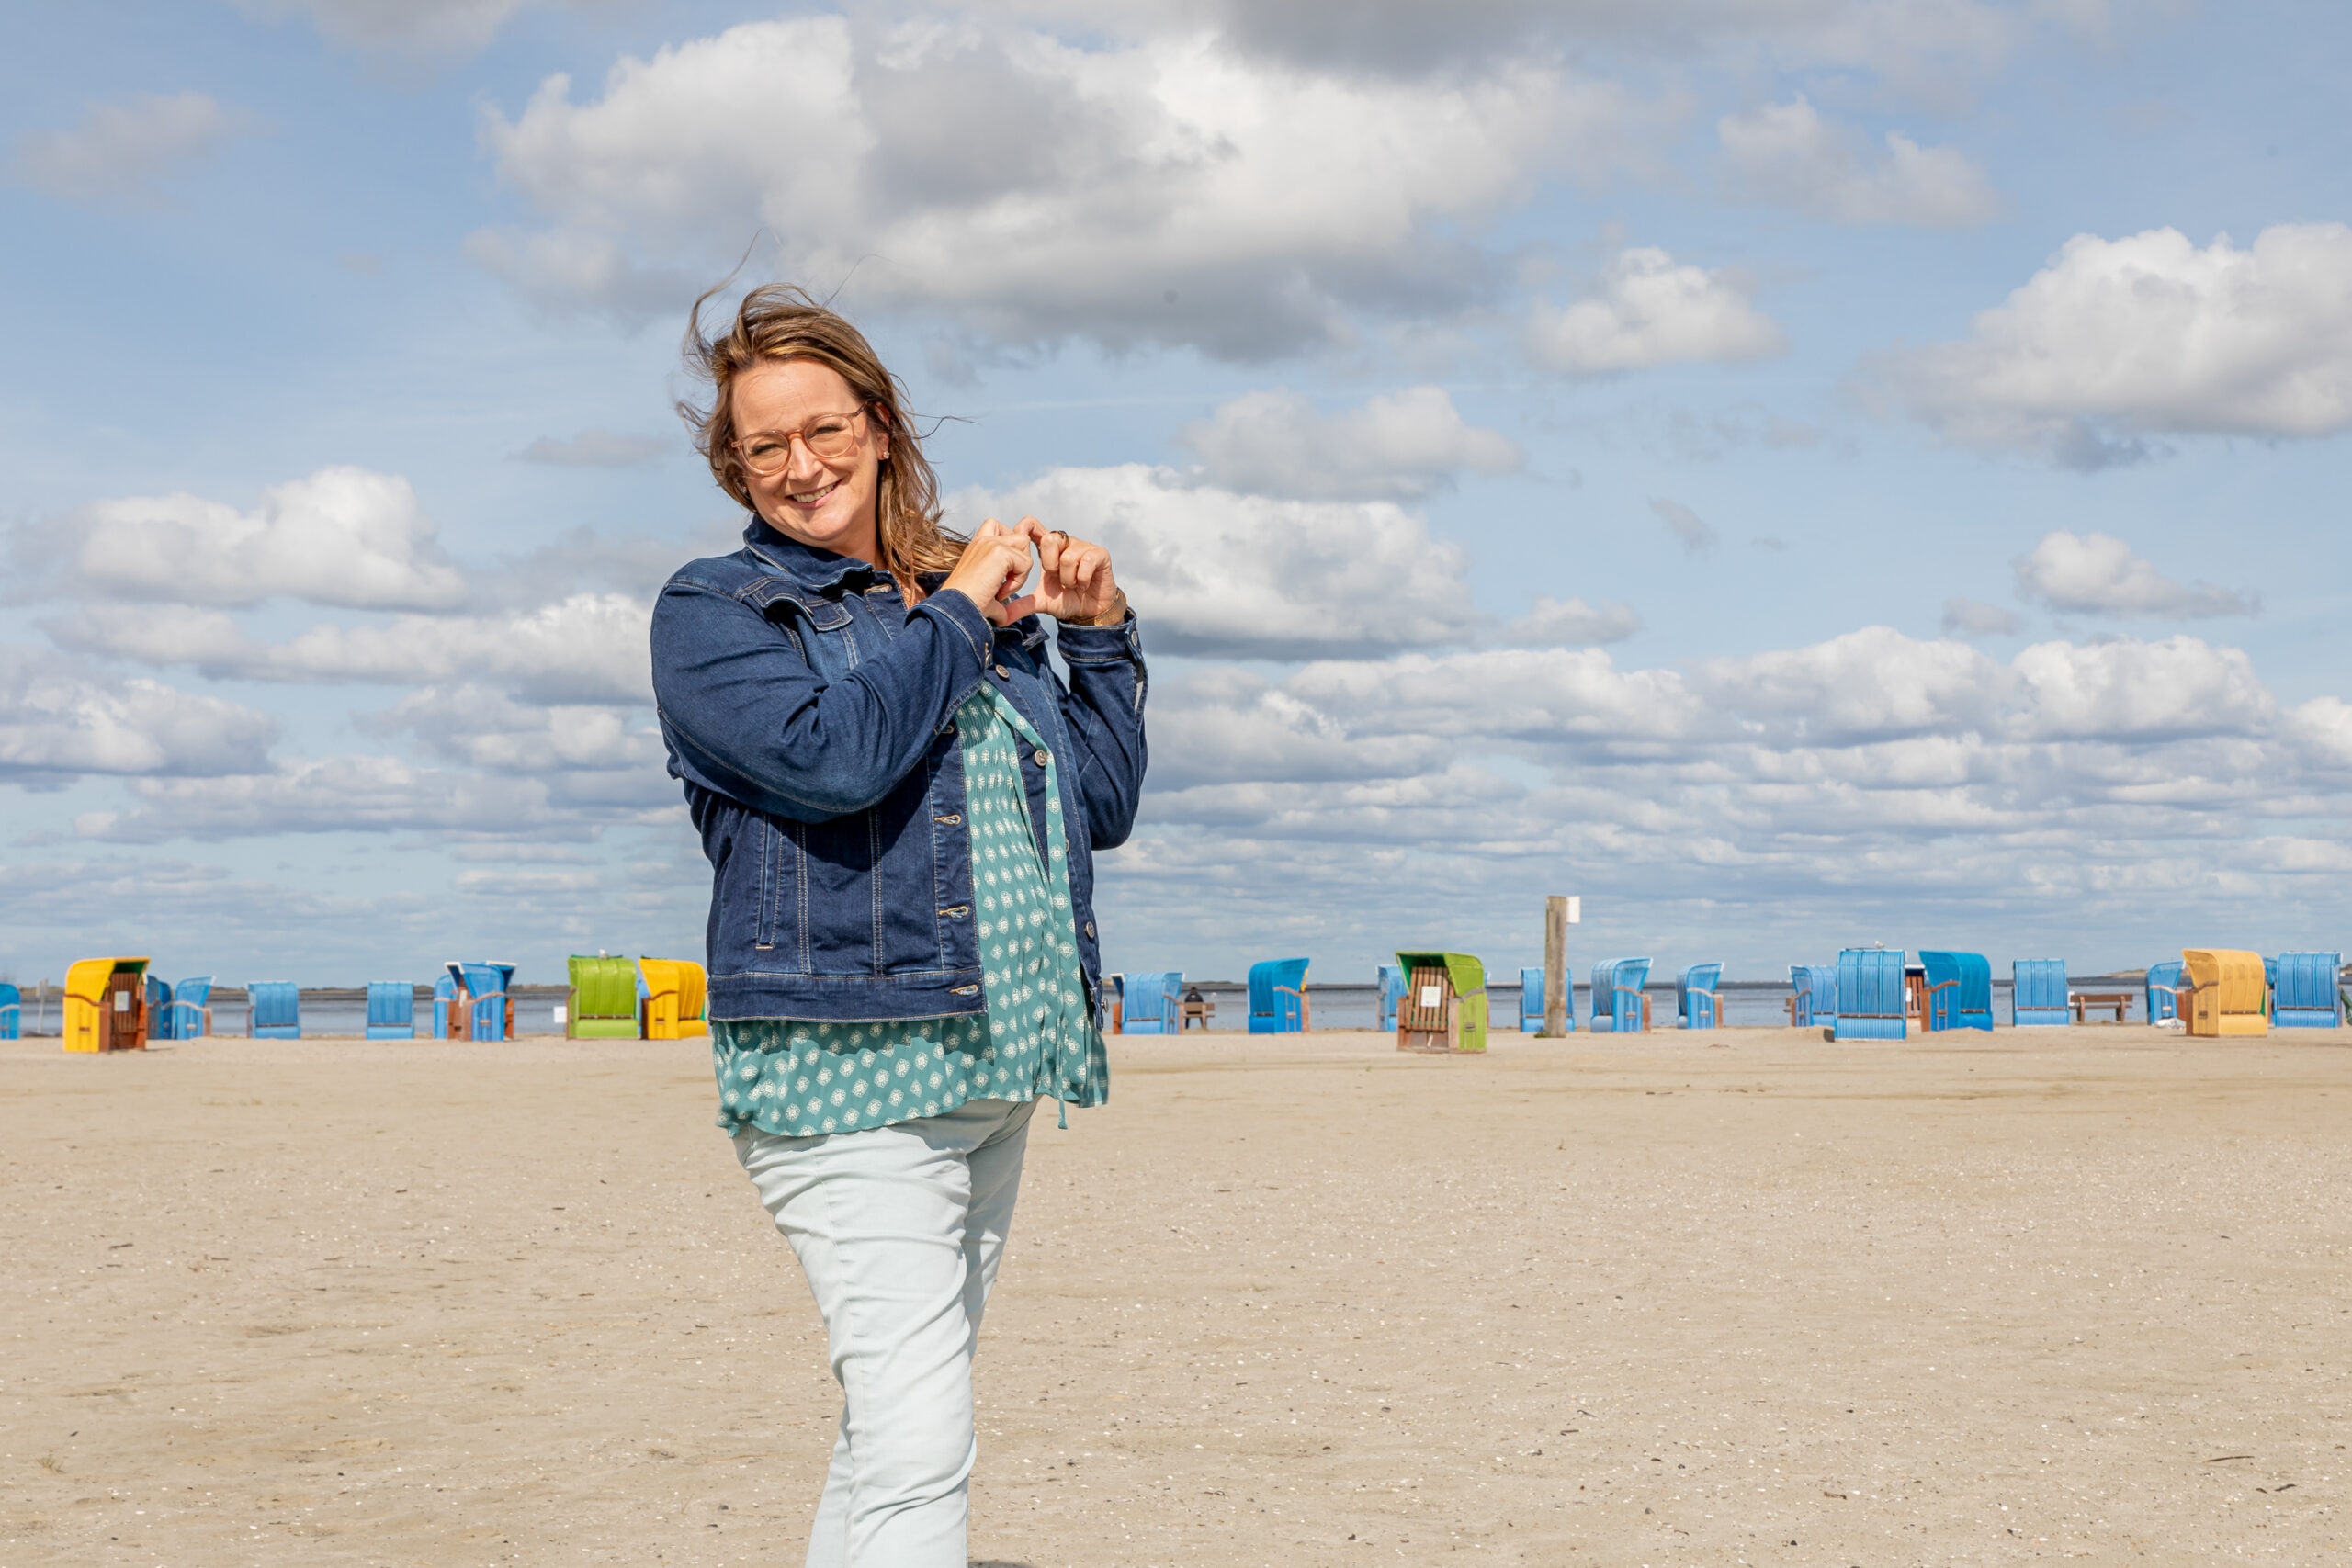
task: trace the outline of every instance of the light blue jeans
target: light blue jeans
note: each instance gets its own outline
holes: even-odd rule
[[[808,1568],[967,1568],[968,1481],[977,1452],[971,1368],[984,1307],[1010,1227],[1034,1102],[978,1100],[945,1114],[853,1133],[794,1138],[751,1131],[735,1138],[736,1150],[766,1210],[797,1253],[827,1329],[831,1367],[844,1393],[844,1407],[807,1557]]]

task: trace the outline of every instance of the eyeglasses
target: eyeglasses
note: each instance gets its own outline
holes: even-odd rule
[[[736,452],[746,468],[752,473],[764,478],[782,471],[789,465],[792,441],[797,436],[814,457],[821,461],[839,459],[853,451],[857,440],[856,421],[867,412],[862,408],[847,413],[822,416],[796,431],[762,433],[736,444]]]

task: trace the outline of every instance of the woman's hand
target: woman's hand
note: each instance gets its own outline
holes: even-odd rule
[[[967,541],[957,564],[942,585],[943,590],[956,590],[970,599],[991,624],[1001,626],[1029,613],[1030,599],[1008,602],[1030,575],[1034,519],[1024,519],[1023,525],[1010,528],[992,518],[986,520]]]
[[[1019,525],[1037,545],[1041,574],[1033,592],[1006,605],[1009,615],[1016,619],[1033,613],[1041,613],[1070,624],[1098,624],[1114,606],[1120,597],[1108,551],[1099,545],[1073,537],[1064,530],[1047,529],[1034,517],[1024,517]]]

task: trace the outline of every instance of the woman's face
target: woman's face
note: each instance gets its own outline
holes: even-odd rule
[[[779,532],[798,542],[872,563],[877,558],[876,508],[879,462],[888,456],[888,433],[876,412],[864,410],[846,380],[831,367],[808,359],[767,360],[734,377],[730,394],[738,456],[782,446],[789,451],[782,468],[764,475],[743,467],[743,479],[758,513]],[[817,457],[803,435],[847,419],[854,440],[845,453],[830,458]]]

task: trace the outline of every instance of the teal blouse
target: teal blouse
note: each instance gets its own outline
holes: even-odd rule
[[[1076,945],[1056,759],[1016,708],[985,687],[956,711],[973,854],[976,932],[983,967],[984,1016],[854,1023],[782,1020],[714,1021],[710,1027],[721,1129],[732,1134],[752,1128],[786,1137],[858,1131],[948,1112],[973,1100],[1058,1098],[1065,1105],[1097,1106],[1107,1099],[1107,1058],[1102,1035],[1092,1021]],[[1049,864],[1038,855],[1023,787],[1020,752],[1025,747],[1045,760]]]

